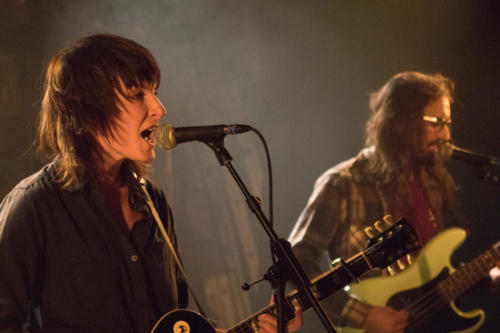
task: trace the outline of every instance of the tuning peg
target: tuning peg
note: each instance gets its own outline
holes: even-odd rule
[[[407,254],[406,257],[406,259],[409,265],[411,265],[413,262],[413,258],[411,254]]]
[[[398,267],[400,271],[404,270],[406,268],[406,264],[404,263],[402,259],[399,259],[395,262],[397,262]]]
[[[365,235],[369,238],[371,239],[375,237],[375,233],[373,229],[373,227],[369,226],[364,229],[364,231]]]
[[[392,215],[388,214],[383,217],[383,220],[387,226],[387,227],[391,227],[394,223]]]
[[[380,221],[376,221],[374,224],[375,229],[379,232],[381,233],[386,229],[383,226],[382,222]]]
[[[397,272],[396,271],[392,266],[392,265],[388,266],[387,267],[387,271],[388,271],[390,276],[394,276]]]

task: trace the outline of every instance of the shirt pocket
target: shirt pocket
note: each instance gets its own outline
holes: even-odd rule
[[[124,302],[125,296],[123,286],[127,284],[125,280],[126,276],[122,270],[119,257],[113,254],[105,245],[94,242],[75,242],[77,243],[68,244],[60,249],[60,260],[49,260],[53,267],[47,272],[54,272],[59,276],[52,276],[51,281],[58,284],[52,286],[55,292],[55,296],[67,306],[94,312],[97,312],[103,309],[113,307],[120,307]]]

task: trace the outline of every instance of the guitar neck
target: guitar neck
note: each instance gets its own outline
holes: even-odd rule
[[[489,270],[496,265],[496,262],[500,260],[500,256],[498,250],[499,244],[497,244],[474,259],[459,269],[439,284],[439,288],[447,299],[451,301],[464,293],[477,283],[480,279],[489,275]]]
[[[364,252],[352,257],[342,265],[335,267],[312,280],[311,289],[315,297],[319,300],[323,299],[352,282],[364,273],[373,268]],[[312,306],[311,301],[302,293],[296,289],[287,295],[283,310],[284,315],[287,321],[294,317],[295,306],[303,310],[302,311],[306,310]],[[270,305],[225,332],[230,333],[236,332],[241,333],[252,333],[256,332],[258,315],[266,314],[277,315],[277,309],[276,305]]]

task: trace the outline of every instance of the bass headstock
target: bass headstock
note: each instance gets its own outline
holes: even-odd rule
[[[396,223],[392,225],[392,217],[388,216],[384,217],[383,222],[379,221],[375,222],[372,230],[365,230],[366,234],[372,233],[367,247],[364,251],[365,256],[373,267],[384,268],[390,265],[394,262],[412,252],[420,248],[417,236],[411,225],[403,218]]]

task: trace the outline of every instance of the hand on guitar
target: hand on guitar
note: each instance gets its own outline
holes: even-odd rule
[[[368,314],[363,327],[367,333],[403,333],[408,319],[408,312],[403,310],[399,311],[386,306],[374,306],[368,313]]]
[[[277,322],[277,318],[269,314],[263,314],[258,317],[258,321],[259,333],[278,333]],[[288,322],[287,327],[287,332],[290,333],[297,331],[301,327],[302,323],[302,311],[296,307],[295,312],[295,317]]]
[[[277,318],[269,314],[263,314],[258,317],[258,321],[259,333],[278,333],[278,327]],[[297,331],[302,325],[302,309],[296,308],[294,313],[295,317],[289,321],[288,320],[287,327],[287,332],[290,333]],[[274,304],[274,296],[271,297],[270,305]]]

